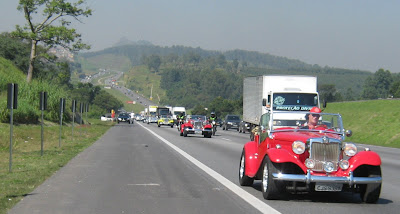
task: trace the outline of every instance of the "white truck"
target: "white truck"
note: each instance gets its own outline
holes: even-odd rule
[[[179,116],[182,112],[186,117],[186,108],[184,107],[172,107],[172,116],[175,122],[177,120],[177,116]]]
[[[313,76],[291,75],[263,75],[265,76],[248,77],[244,79],[243,88],[243,121],[249,125],[251,130],[255,127],[259,125],[259,121],[262,115],[270,111],[308,111],[315,106],[320,106],[319,97],[317,90],[317,77]],[[283,122],[282,126],[293,126],[297,124],[290,124],[292,123],[296,123],[296,119],[291,120],[291,118],[286,118]]]

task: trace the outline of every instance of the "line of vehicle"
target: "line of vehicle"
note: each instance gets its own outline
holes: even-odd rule
[[[139,123],[138,124],[142,127],[158,138],[181,155],[198,167],[210,176],[212,177],[245,201],[258,210],[262,213],[281,213],[274,209],[262,201],[252,195],[224,177],[215,171],[196,159],[184,151],[179,148],[168,141],[148,128]]]

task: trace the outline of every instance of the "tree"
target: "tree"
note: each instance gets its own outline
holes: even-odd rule
[[[389,70],[379,69],[373,76],[369,76],[365,81],[364,86],[363,93],[362,97],[368,99],[387,98],[389,94],[389,90],[393,81],[392,75],[391,74]]]
[[[336,88],[334,84],[322,84],[318,86],[318,90],[320,95],[320,100],[324,101],[331,102],[335,101],[335,98]]]
[[[67,0],[20,0],[17,9],[22,12],[23,12],[27,23],[24,27],[17,25],[16,30],[11,34],[15,37],[25,39],[31,42],[31,47],[29,65],[27,76],[27,82],[30,83],[33,77],[34,63],[38,56],[37,51],[37,46],[39,42],[43,42],[49,48],[59,46],[61,46],[71,51],[76,51],[84,49],[90,49],[90,46],[82,43],[81,36],[74,28],[69,28],[71,22],[64,18],[72,18],[79,21],[82,16],[86,17],[90,16],[92,12],[90,9],[82,7],[86,0],[80,0],[74,3],[67,2]],[[42,20],[41,22],[35,23],[33,18],[38,18]],[[34,16],[37,14],[42,14],[38,17]]]
[[[351,101],[355,100],[356,96],[355,96],[353,91],[351,87],[348,87],[350,88],[346,88],[348,89],[346,90],[344,99],[347,101]]]
[[[155,72],[158,72],[158,70],[162,62],[161,61],[161,57],[158,55],[153,54],[146,58],[146,60],[145,60],[147,65],[149,69],[150,70],[154,69]]]
[[[393,83],[391,87],[389,92],[390,92],[391,95],[395,98],[400,98],[400,81],[397,81]]]

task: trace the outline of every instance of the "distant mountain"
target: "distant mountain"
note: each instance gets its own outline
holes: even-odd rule
[[[91,63],[91,68],[102,66],[102,68],[110,68],[124,71],[128,71],[132,66],[143,65],[143,57],[147,57],[151,55],[158,55],[166,62],[172,59],[188,60],[193,59],[198,62],[203,60],[212,65],[211,61],[216,62],[223,62],[236,63],[240,71],[240,74],[244,76],[253,76],[273,74],[308,75],[317,76],[319,85],[330,84],[335,85],[338,92],[344,93],[350,89],[355,97],[361,93],[365,79],[373,73],[368,71],[354,70],[307,64],[299,60],[253,51],[240,50],[222,51],[204,50],[199,47],[195,48],[176,45],[168,47],[164,47],[158,46],[146,41],[133,42],[123,37],[117,44],[119,45],[99,51],[83,53],[78,55],[84,59],[83,61]]]
[[[150,42],[145,40],[132,41],[126,38],[127,37],[122,37],[118,42],[113,45],[113,47],[123,46],[130,45],[138,45],[151,46],[154,45]]]

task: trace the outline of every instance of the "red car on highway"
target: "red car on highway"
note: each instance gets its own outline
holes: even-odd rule
[[[310,113],[304,112],[271,112],[262,115],[254,141],[250,141],[244,145],[239,166],[239,183],[243,186],[251,186],[255,180],[261,180],[261,191],[265,199],[279,199],[284,196],[283,192],[295,193],[312,192],[331,192],[348,191],[360,194],[361,199],[367,203],[374,203],[379,199],[382,184],[381,159],[379,155],[367,148],[362,151],[358,150],[357,146],[353,143],[345,141],[345,137],[351,136],[351,131],[343,129],[341,114],[319,113],[314,116],[318,119],[317,127],[309,128],[305,123]]]
[[[181,124],[180,132],[180,136],[188,137],[188,134],[200,134],[204,136],[204,137],[211,138],[212,134],[212,124],[210,124],[206,117],[207,116],[199,115],[187,115],[186,120],[183,124]]]

